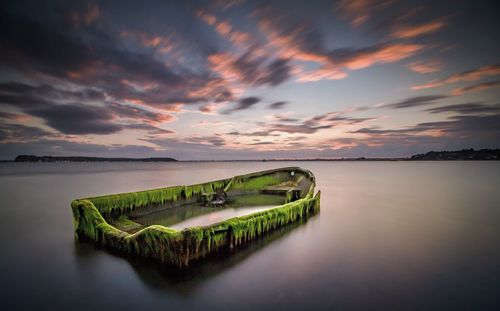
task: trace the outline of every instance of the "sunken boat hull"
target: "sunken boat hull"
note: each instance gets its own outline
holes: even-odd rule
[[[71,204],[73,214],[76,238],[90,239],[100,245],[112,248],[131,255],[158,259],[165,263],[180,267],[187,267],[190,262],[204,257],[223,248],[231,248],[255,239],[264,234],[290,224],[303,221],[320,210],[320,191],[314,194],[315,178],[311,172],[297,167],[290,167],[264,171],[206,183],[187,186],[177,186],[157,189],[74,200]],[[187,228],[181,231],[159,225],[143,227],[133,221],[133,216],[142,215],[173,207],[185,206],[202,202],[210,209],[213,202],[218,204],[220,200],[254,193],[276,194],[284,196],[285,204],[244,216],[231,218],[211,225]]]

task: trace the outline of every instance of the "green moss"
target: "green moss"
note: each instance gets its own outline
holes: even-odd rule
[[[222,189],[228,184],[230,180],[221,180],[212,182],[188,186],[177,186],[143,191],[118,194],[97,197],[87,198],[87,200],[91,201],[101,214],[106,215],[118,215],[132,211],[136,209],[146,207],[155,204],[163,204],[167,202],[175,202],[182,198],[183,199],[188,199],[195,195],[200,196],[204,193],[212,193],[220,189]]]
[[[111,224],[121,230],[129,232],[129,231],[133,231],[141,228],[143,226],[142,225],[138,223],[131,220],[130,219],[127,215],[122,215],[112,221],[111,220]]]
[[[232,247],[246,242],[268,232],[295,222],[303,220],[319,211],[320,203],[320,191],[314,197],[314,176],[308,171],[297,168],[287,168],[278,170],[269,171],[243,176],[237,176],[232,179],[222,180],[209,183],[187,186],[180,186],[77,200],[71,202],[76,237],[82,236],[93,240],[102,245],[107,246],[135,255],[156,258],[164,262],[178,266],[187,266],[189,261],[198,259],[223,247]],[[102,214],[124,213],[149,205],[190,198],[222,189],[254,190],[269,185],[280,184],[283,180],[272,173],[279,172],[289,172],[290,170],[299,171],[312,181],[307,192],[304,197],[277,207],[245,216],[233,218],[219,223],[204,227],[192,227],[181,231],[157,225],[152,225],[131,234],[121,230],[109,224]],[[117,227],[128,228],[137,224],[123,215],[117,219]]]
[[[232,185],[231,189],[240,190],[248,190],[261,189],[264,187],[272,185],[281,184],[282,180],[274,176],[270,175],[265,175],[263,176],[255,177],[247,179],[248,180],[242,179],[236,180]]]

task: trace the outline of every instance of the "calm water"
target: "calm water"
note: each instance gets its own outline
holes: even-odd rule
[[[500,296],[500,162],[256,162],[252,163],[104,163],[14,164],[0,163],[1,251],[0,261],[2,310],[35,309],[78,309],[82,310],[111,308],[132,309],[218,309],[340,309],[345,310],[374,309],[437,309],[499,310]],[[318,183],[317,188],[322,190],[321,212],[306,223],[277,233],[245,248],[224,260],[210,260],[187,275],[174,275],[160,266],[139,260],[123,258],[87,243],[74,243],[70,203],[73,198],[161,187],[170,185],[198,183],[264,169],[293,165],[301,166],[315,173]]]
[[[180,230],[190,227],[197,226],[203,226],[213,224],[230,218],[242,216],[272,208],[285,203],[285,197],[283,196],[264,194],[258,194],[254,195],[249,195],[233,197],[222,207],[209,207],[201,205],[191,205],[174,207],[161,211],[152,213],[139,217],[133,218],[132,221],[145,225],[153,225],[157,224]]]

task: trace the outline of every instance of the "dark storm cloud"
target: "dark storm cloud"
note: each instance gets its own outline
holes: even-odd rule
[[[431,108],[424,110],[431,113],[450,113],[471,114],[494,113],[500,112],[500,105],[490,105],[478,102],[472,102],[474,103],[457,104],[438,107]]]
[[[223,112],[225,114],[229,114],[234,112],[237,111],[249,109],[259,102],[261,101],[261,99],[257,97],[248,97],[240,99],[237,103],[235,107],[229,109]]]
[[[143,47],[132,46],[121,37],[118,29],[112,27],[113,19],[99,24],[98,15],[85,22],[87,11],[81,12],[77,11],[93,9],[85,5],[81,8],[67,3],[49,6],[40,6],[35,3],[25,3],[29,7],[35,7],[44,14],[36,15],[27,10],[21,10],[12,4],[7,6],[0,13],[0,64],[12,71],[33,76],[43,75],[78,84],[85,88],[96,87],[115,99],[140,101],[141,103],[167,109],[175,109],[175,105],[196,103],[212,100],[218,102],[231,98],[231,92],[221,83],[214,87],[215,77],[201,66],[197,73],[190,68],[168,65],[157,58],[156,50]],[[180,11],[182,16],[188,16],[200,26],[199,22],[189,6],[174,6],[169,9]],[[279,67],[277,73],[262,83],[273,83],[279,80]],[[191,29],[185,39],[193,44],[196,34]],[[103,18],[120,18],[119,13],[106,14],[99,11]],[[184,26],[185,20],[175,28],[186,32],[190,27]],[[74,28],[74,14],[78,14],[79,26]],[[203,96],[190,96],[193,91],[204,92]],[[99,94],[86,94],[90,98]],[[173,18],[181,23],[180,16]],[[198,53],[204,49],[195,49]],[[82,101],[76,97],[73,101]]]
[[[279,109],[283,108],[290,103],[283,101],[278,101],[280,102],[275,102],[269,105],[269,108],[274,109]]]
[[[46,107],[29,110],[28,113],[34,116],[42,118],[47,125],[65,134],[110,134],[120,131],[124,128],[120,125],[112,123],[113,116],[107,109],[96,106],[92,107],[79,104],[71,104],[69,105],[54,105]]]
[[[380,107],[396,109],[410,108],[431,105],[436,103],[436,101],[449,97],[446,95],[427,95],[425,96],[418,96],[409,98],[396,103],[388,104],[382,106]]]
[[[161,134],[165,132],[149,124],[174,120],[172,115],[154,112],[140,108],[121,104],[102,101],[105,97],[101,92],[91,89],[85,89],[77,91],[62,90],[49,85],[43,84],[37,86],[20,83],[2,83],[0,87],[0,103],[10,105],[20,109],[26,114],[43,119],[46,124],[64,134],[111,134],[126,129],[143,129],[153,133]],[[118,118],[130,119],[145,122],[142,126],[127,126],[118,122]],[[86,104],[78,102],[68,102],[72,100],[87,100]],[[88,103],[98,101],[100,105]]]
[[[41,72],[51,75],[68,78],[72,74],[79,74],[90,69],[99,71],[89,74],[87,78],[109,77],[118,74],[124,76],[135,76],[142,79],[159,81],[168,84],[179,84],[183,82],[183,78],[175,74],[162,63],[154,59],[151,55],[124,49],[116,39],[96,28],[87,28],[78,32],[69,32],[67,26],[54,20],[48,25],[34,19],[24,18],[18,15],[14,17],[10,12],[3,12],[1,26],[2,30],[0,38],[1,42],[0,54],[5,65]]]
[[[20,83],[4,83],[0,85],[0,102],[20,109],[26,114],[43,119],[46,124],[64,134],[108,134],[120,131],[123,127],[113,123],[114,116],[109,110],[103,107],[92,105],[84,105],[80,103],[74,103],[60,104],[56,101],[63,101],[79,99],[100,99],[104,98],[101,93],[94,90],[84,90],[80,92],[61,90],[55,88],[49,85],[43,84],[36,86]]]

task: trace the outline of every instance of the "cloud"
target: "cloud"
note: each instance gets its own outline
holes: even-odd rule
[[[224,111],[223,113],[225,114],[229,114],[237,111],[249,109],[259,102],[261,101],[261,99],[257,97],[247,97],[239,100],[236,104],[236,106]]]
[[[336,80],[347,77],[346,71],[363,69],[376,64],[392,63],[412,56],[425,48],[423,44],[404,42],[387,42],[361,47],[357,47],[330,49],[326,47],[322,33],[314,23],[304,17],[285,13],[270,6],[259,10],[255,14],[258,19],[259,28],[266,37],[270,48],[274,49],[281,58],[288,59],[301,63],[315,63],[317,67],[312,69],[308,66],[296,65],[293,72],[298,82],[308,82],[326,79]]]
[[[488,105],[483,103],[477,102],[470,103],[449,105],[431,108],[424,110],[431,113],[450,113],[471,114],[500,113],[500,105]]]
[[[458,115],[449,117],[447,121],[427,122],[417,124],[417,128],[429,130],[441,130],[453,136],[461,136],[475,138],[479,140],[487,138],[494,139],[500,137],[500,114],[486,115]]]
[[[236,83],[254,86],[265,85],[276,86],[286,81],[291,75],[291,67],[288,59],[280,58],[270,61],[268,57],[260,55],[260,51],[255,46],[250,48],[240,56],[236,57],[230,53],[222,53],[211,55],[209,61],[213,71],[228,81]]]
[[[472,115],[457,115],[448,117],[445,121],[427,122],[419,123],[413,126],[397,129],[381,129],[377,127],[363,128],[349,132],[357,134],[366,134],[372,139],[380,138],[381,136],[395,138],[418,138],[418,135],[429,135],[435,137],[446,137],[452,139],[460,139],[465,138],[476,139],[479,141],[493,141],[500,136],[500,113],[486,115],[482,114]]]
[[[488,115],[481,114],[475,115],[464,115],[450,116],[445,121],[427,122],[419,123],[415,125],[401,128],[391,129],[376,127],[364,127],[348,133],[361,136],[340,139],[333,138],[324,142],[325,145],[331,144],[335,149],[339,148],[341,152],[333,152],[326,149],[323,155],[352,156],[399,156],[407,156],[418,153],[417,149],[426,152],[430,150],[452,150],[466,147],[483,148],[491,148],[493,142],[497,141],[500,134],[500,113]]]
[[[310,134],[315,133],[320,130],[323,129],[327,129],[333,127],[333,125],[318,125],[316,126],[304,123],[302,124],[297,125],[289,124],[271,124],[269,127],[269,131],[274,132],[280,132],[292,134],[300,133],[305,134]]]
[[[22,124],[0,124],[0,142],[19,142],[34,141],[47,138],[48,137],[57,137],[58,135],[38,127],[22,125]]]
[[[341,0],[336,2],[334,9],[338,13],[339,17],[343,19],[348,20],[353,27],[358,27],[364,24],[371,18],[373,14],[394,2],[395,1],[389,0]]]
[[[380,127],[369,127],[367,128],[361,128],[353,131],[349,131],[349,133],[356,134],[364,134],[377,135],[396,134],[401,135],[399,134],[404,134],[404,135],[417,132],[421,131],[415,128],[393,129],[380,129]]]
[[[475,84],[465,87],[460,88],[456,88],[451,91],[451,94],[456,96],[465,94],[466,93],[476,92],[492,88],[495,88],[500,87],[500,81],[489,81],[491,82],[486,82]]]
[[[209,160],[220,159],[225,156],[226,159],[230,159],[235,157],[248,156],[248,149],[240,150],[230,149],[224,148],[222,138],[208,136],[206,137],[196,136],[194,137],[189,137],[185,139],[171,138],[165,138],[143,139],[142,140],[152,144],[156,145],[158,150],[163,154],[167,154],[175,158],[184,160],[203,159]]]
[[[213,136],[192,136],[185,139],[185,141],[192,143],[205,144],[206,144],[218,147],[219,146],[224,146],[226,143],[225,139],[220,136],[216,135],[211,135]]]
[[[142,130],[147,131],[147,133],[151,136],[161,135],[166,134],[174,134],[175,132],[171,130],[165,129],[155,126],[148,124],[126,124],[122,126],[123,129],[127,129]]]
[[[260,131],[246,132],[233,131],[226,134],[226,135],[235,136],[255,137],[276,137],[280,136],[280,134],[276,134],[269,130],[264,130]]]
[[[417,73],[424,74],[430,73],[437,72],[442,70],[443,66],[441,62],[434,60],[430,60],[432,61],[422,62],[424,61],[417,62],[413,62],[406,65],[407,68],[412,71]]]
[[[0,111],[0,118],[2,119],[14,121],[22,121],[22,120],[27,118],[26,116],[14,113],[7,112],[3,111]]]
[[[328,53],[328,56],[333,65],[347,68],[351,70],[355,70],[365,68],[378,63],[391,63],[410,57],[423,48],[423,46],[419,44],[401,43],[394,43],[388,44],[386,43],[363,48],[353,49],[337,49]]]
[[[442,79],[433,80],[427,83],[419,85],[413,86],[412,89],[416,90],[439,87],[445,85],[450,84],[467,81],[476,81],[487,77],[492,76],[500,75],[500,64],[494,64],[496,65],[491,65],[480,67],[479,68],[451,75]]]
[[[289,117],[291,116],[285,115],[273,115],[272,117],[273,121],[282,122],[299,122],[300,120],[299,118]]]
[[[278,101],[280,102],[275,102],[269,105],[269,108],[272,109],[279,109],[283,108],[290,103],[286,102],[287,101]]]
[[[18,82],[6,82],[4,83],[0,83],[0,102],[13,105],[20,107],[35,107],[40,103],[44,103],[49,101],[53,102],[70,101],[87,101],[94,102],[103,101],[105,98],[105,94],[100,91],[95,89],[87,88],[76,90],[57,88],[52,85],[42,83],[34,85]]]
[[[94,134],[102,135],[115,133],[127,128],[133,128],[120,121],[126,119],[145,123],[143,128],[149,126],[150,133],[158,133],[162,131],[153,131],[151,124],[173,121],[174,117],[170,114],[154,112],[141,108],[123,104],[106,102],[104,94],[97,90],[92,89],[70,90],[60,89],[46,84],[32,85],[21,83],[0,83],[0,102],[21,109],[25,114],[40,118],[49,126],[64,134],[75,134],[79,135]],[[80,100],[83,102],[69,102],[73,100]]]
[[[341,125],[350,125],[362,123],[373,119],[375,118],[355,118],[342,115],[337,112],[330,112],[322,114],[310,118],[302,119],[293,118],[286,116],[277,115],[273,116],[273,122],[268,124],[264,124],[263,131],[268,136],[272,133],[304,134],[313,134],[324,129],[329,129]]]
[[[125,30],[120,33],[121,38],[131,39],[136,41],[140,44],[145,47],[152,48],[161,53],[168,53],[173,51],[176,47],[175,43],[176,39],[174,34],[175,33],[171,32],[166,35],[162,35],[150,34],[146,32],[142,31],[129,31]]]
[[[206,11],[202,10],[198,10],[196,14],[200,19],[208,25],[213,26],[218,35],[227,40],[233,43],[236,48],[239,48],[250,45],[256,41],[253,35],[247,32],[236,30],[234,26],[230,22],[226,20],[220,20],[214,15]]]
[[[429,22],[417,25],[397,25],[393,30],[390,35],[391,37],[399,39],[409,39],[414,38],[419,36],[436,32],[443,28],[448,24],[443,20],[437,20],[435,21]]]
[[[421,96],[411,97],[396,103],[389,104],[383,105],[380,107],[386,108],[397,109],[410,108],[431,105],[436,103],[436,101],[449,97],[446,95],[427,95],[425,96]]]
[[[156,123],[171,122],[176,118],[172,115],[161,112],[155,112],[136,107],[130,105],[126,105],[117,103],[107,103],[109,110],[118,116],[122,118],[128,118],[136,120],[141,120],[147,123]]]
[[[1,52],[3,56],[3,62],[8,65],[27,70],[33,70],[47,74],[64,78],[71,78],[82,81],[97,80],[105,77],[109,78],[119,76],[134,77],[138,80],[153,80],[178,86],[186,80],[182,77],[174,73],[164,64],[156,60],[150,55],[129,50],[123,48],[117,39],[95,28],[82,30],[82,34],[86,35],[86,42],[82,38],[76,37],[74,33],[66,32],[62,24],[59,28],[33,20],[26,19],[22,17],[5,14],[2,36],[2,45]],[[40,44],[40,42],[49,42],[58,44]]]
[[[98,88],[114,101],[129,101],[168,110],[175,110],[179,105],[222,100],[221,94],[232,93],[224,82],[212,75],[202,65],[196,70],[186,67],[193,63],[192,56],[190,62],[177,62],[183,54],[170,55],[167,61],[156,56],[158,51],[165,52],[170,41],[164,36],[148,34],[143,30],[129,30],[125,32],[141,38],[139,46],[129,40],[130,36],[121,36],[108,24],[97,25],[93,22],[76,30],[72,27],[68,27],[66,20],[59,17],[47,19],[29,17],[24,11],[17,11],[11,5],[2,14],[2,28],[0,54],[0,65],[15,72],[20,76],[34,77],[34,79],[69,82],[82,88]],[[176,30],[190,32],[188,36],[177,35],[185,41],[190,41],[186,45],[201,56],[208,51],[212,53],[214,49],[201,46],[206,39],[197,40],[200,35],[182,24],[176,25]],[[65,3],[60,10],[73,12],[72,3]],[[184,11],[180,5],[175,11],[180,11],[184,14],[192,14]],[[143,43],[155,49],[142,49]],[[180,16],[165,22],[172,23]],[[273,77],[268,83],[278,81]]]
[[[351,125],[361,123],[368,121],[374,120],[376,118],[356,118],[343,116],[335,115],[326,119],[328,121],[332,121],[340,123],[345,124]]]
[[[91,107],[75,103],[70,105],[53,105],[41,108],[35,108],[27,111],[29,114],[43,119],[47,125],[65,134],[110,134],[120,131],[124,128],[120,125],[112,123],[113,117],[111,113],[105,109],[100,107]]]
[[[94,3],[84,3],[86,4],[81,3],[85,7],[81,8],[78,8],[73,11],[68,12],[66,15],[69,20],[73,26],[78,29],[83,26],[87,26],[95,22],[100,16],[100,10],[98,5]]]

